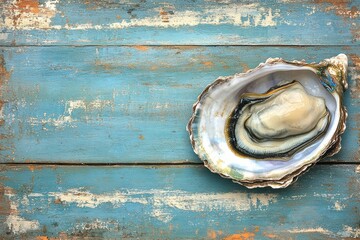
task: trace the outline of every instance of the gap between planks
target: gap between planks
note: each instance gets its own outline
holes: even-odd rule
[[[60,163],[52,162],[30,162],[32,163],[26,162],[15,162],[13,163],[0,163],[0,166],[20,166],[24,165],[24,166],[28,165],[37,166],[35,165],[46,166],[55,166],[53,165],[62,166],[156,166],[169,166],[167,167],[176,166],[202,166],[204,162],[197,162],[199,163],[191,162],[185,162],[163,163],[162,162],[156,163],[142,162],[136,163],[76,163],[58,162]],[[315,164],[318,165],[359,165],[360,163],[358,162],[319,162]]]
[[[360,45],[336,44],[308,44],[302,45],[280,44],[207,44],[203,45],[199,44],[185,44],[179,45],[169,44],[171,45],[163,44],[75,44],[71,45],[63,44],[44,45],[38,44],[30,44],[10,45],[12,44],[2,45],[0,44],[0,48],[33,47],[134,47],[138,46],[151,47],[160,47],[158,48],[165,47],[163,48],[170,47],[267,47],[265,48],[280,47],[288,48],[291,47],[298,48],[307,47],[311,48],[312,47],[343,47],[348,48],[355,47],[359,47]]]

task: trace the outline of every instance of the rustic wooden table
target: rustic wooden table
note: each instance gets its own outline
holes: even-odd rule
[[[259,0],[255,1],[213,0],[162,1],[148,0],[67,0],[2,0],[0,4],[1,13],[0,26],[0,158],[0,227],[1,239],[79,239],[88,238],[171,239],[332,239],[360,238],[360,167],[359,162],[360,110],[360,0]],[[281,190],[265,189],[249,190],[209,172],[192,151],[185,127],[192,112],[192,105],[203,88],[219,76],[232,75],[256,66],[270,57],[315,61],[334,56],[343,51],[349,58],[349,89],[344,98],[349,111],[348,128],[343,138],[343,148],[340,154],[320,162],[292,186]]]

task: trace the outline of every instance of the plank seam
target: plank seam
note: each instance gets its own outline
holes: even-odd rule
[[[327,44],[297,45],[275,44],[221,44],[217,45],[215,44],[211,45],[206,45],[197,44],[199,45],[189,44],[190,45],[184,44],[180,45],[154,44],[100,44],[68,45],[64,44],[48,45],[39,45],[33,44],[25,45],[19,44],[21,45],[0,45],[1,48],[34,47],[133,47],[137,46],[154,47],[207,47],[300,47],[298,48],[305,47],[359,47],[360,44],[348,45],[349,44],[342,45],[344,44]]]
[[[157,163],[150,163],[146,162],[138,163],[68,163],[62,162],[58,163],[52,162],[33,162],[29,163],[21,162],[16,162],[12,163],[0,163],[0,165],[5,166],[9,166],[34,165],[51,166],[55,165],[62,166],[192,166],[200,166],[204,164],[201,162],[196,163],[194,162],[188,162],[166,163],[161,162]],[[319,162],[315,165],[359,165],[360,163],[360,162]]]

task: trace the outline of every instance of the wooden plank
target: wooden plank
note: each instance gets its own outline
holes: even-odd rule
[[[133,0],[127,1],[103,0],[97,1],[72,0],[68,1],[50,0],[7,0],[0,5],[1,17],[0,20],[0,40],[3,45],[75,45],[163,44],[167,45],[176,44],[215,45],[219,44],[228,45],[240,44],[293,45],[358,45],[360,37],[360,21],[359,0],[348,1],[344,0],[266,0],[248,1],[228,0],[224,1],[208,0],[184,1],[168,0],[154,1]]]
[[[360,183],[360,165],[317,165],[288,189],[277,190],[265,189],[249,190],[211,173],[202,166],[154,167],[69,167],[52,166],[46,167],[30,165],[26,166],[5,167],[1,173],[2,181],[1,202],[2,206],[1,217],[2,238],[26,238],[40,236],[44,239],[48,237],[57,237],[61,239],[72,239],[77,237],[163,239],[260,239],[340,239],[360,237],[359,221]]]
[[[3,103],[1,134],[1,162],[34,162],[109,163],[200,162],[191,148],[185,126],[192,113],[192,105],[205,86],[213,81],[219,76],[231,75],[256,66],[270,56],[288,59],[305,59],[309,61],[317,61],[344,52],[349,55],[350,63],[349,83],[350,89],[345,96],[345,102],[349,111],[348,130],[343,137],[343,151],[330,161],[354,162],[359,161],[359,80],[360,63],[358,53],[359,47],[344,48],[338,47],[312,47],[302,48],[280,47],[173,47],[37,47],[3,48],[1,99]]]

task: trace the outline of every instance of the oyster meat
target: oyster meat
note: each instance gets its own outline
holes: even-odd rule
[[[295,181],[297,177],[323,157],[333,155],[340,150],[341,135],[345,129],[346,111],[342,101],[343,92],[347,89],[347,57],[343,53],[319,63],[306,63],[302,61],[288,61],[278,58],[271,58],[256,68],[247,72],[228,77],[221,77],[207,87],[199,97],[193,108],[193,114],[187,127],[190,134],[190,139],[194,150],[210,170],[245,186],[251,188],[269,186],[275,188],[286,187]]]

